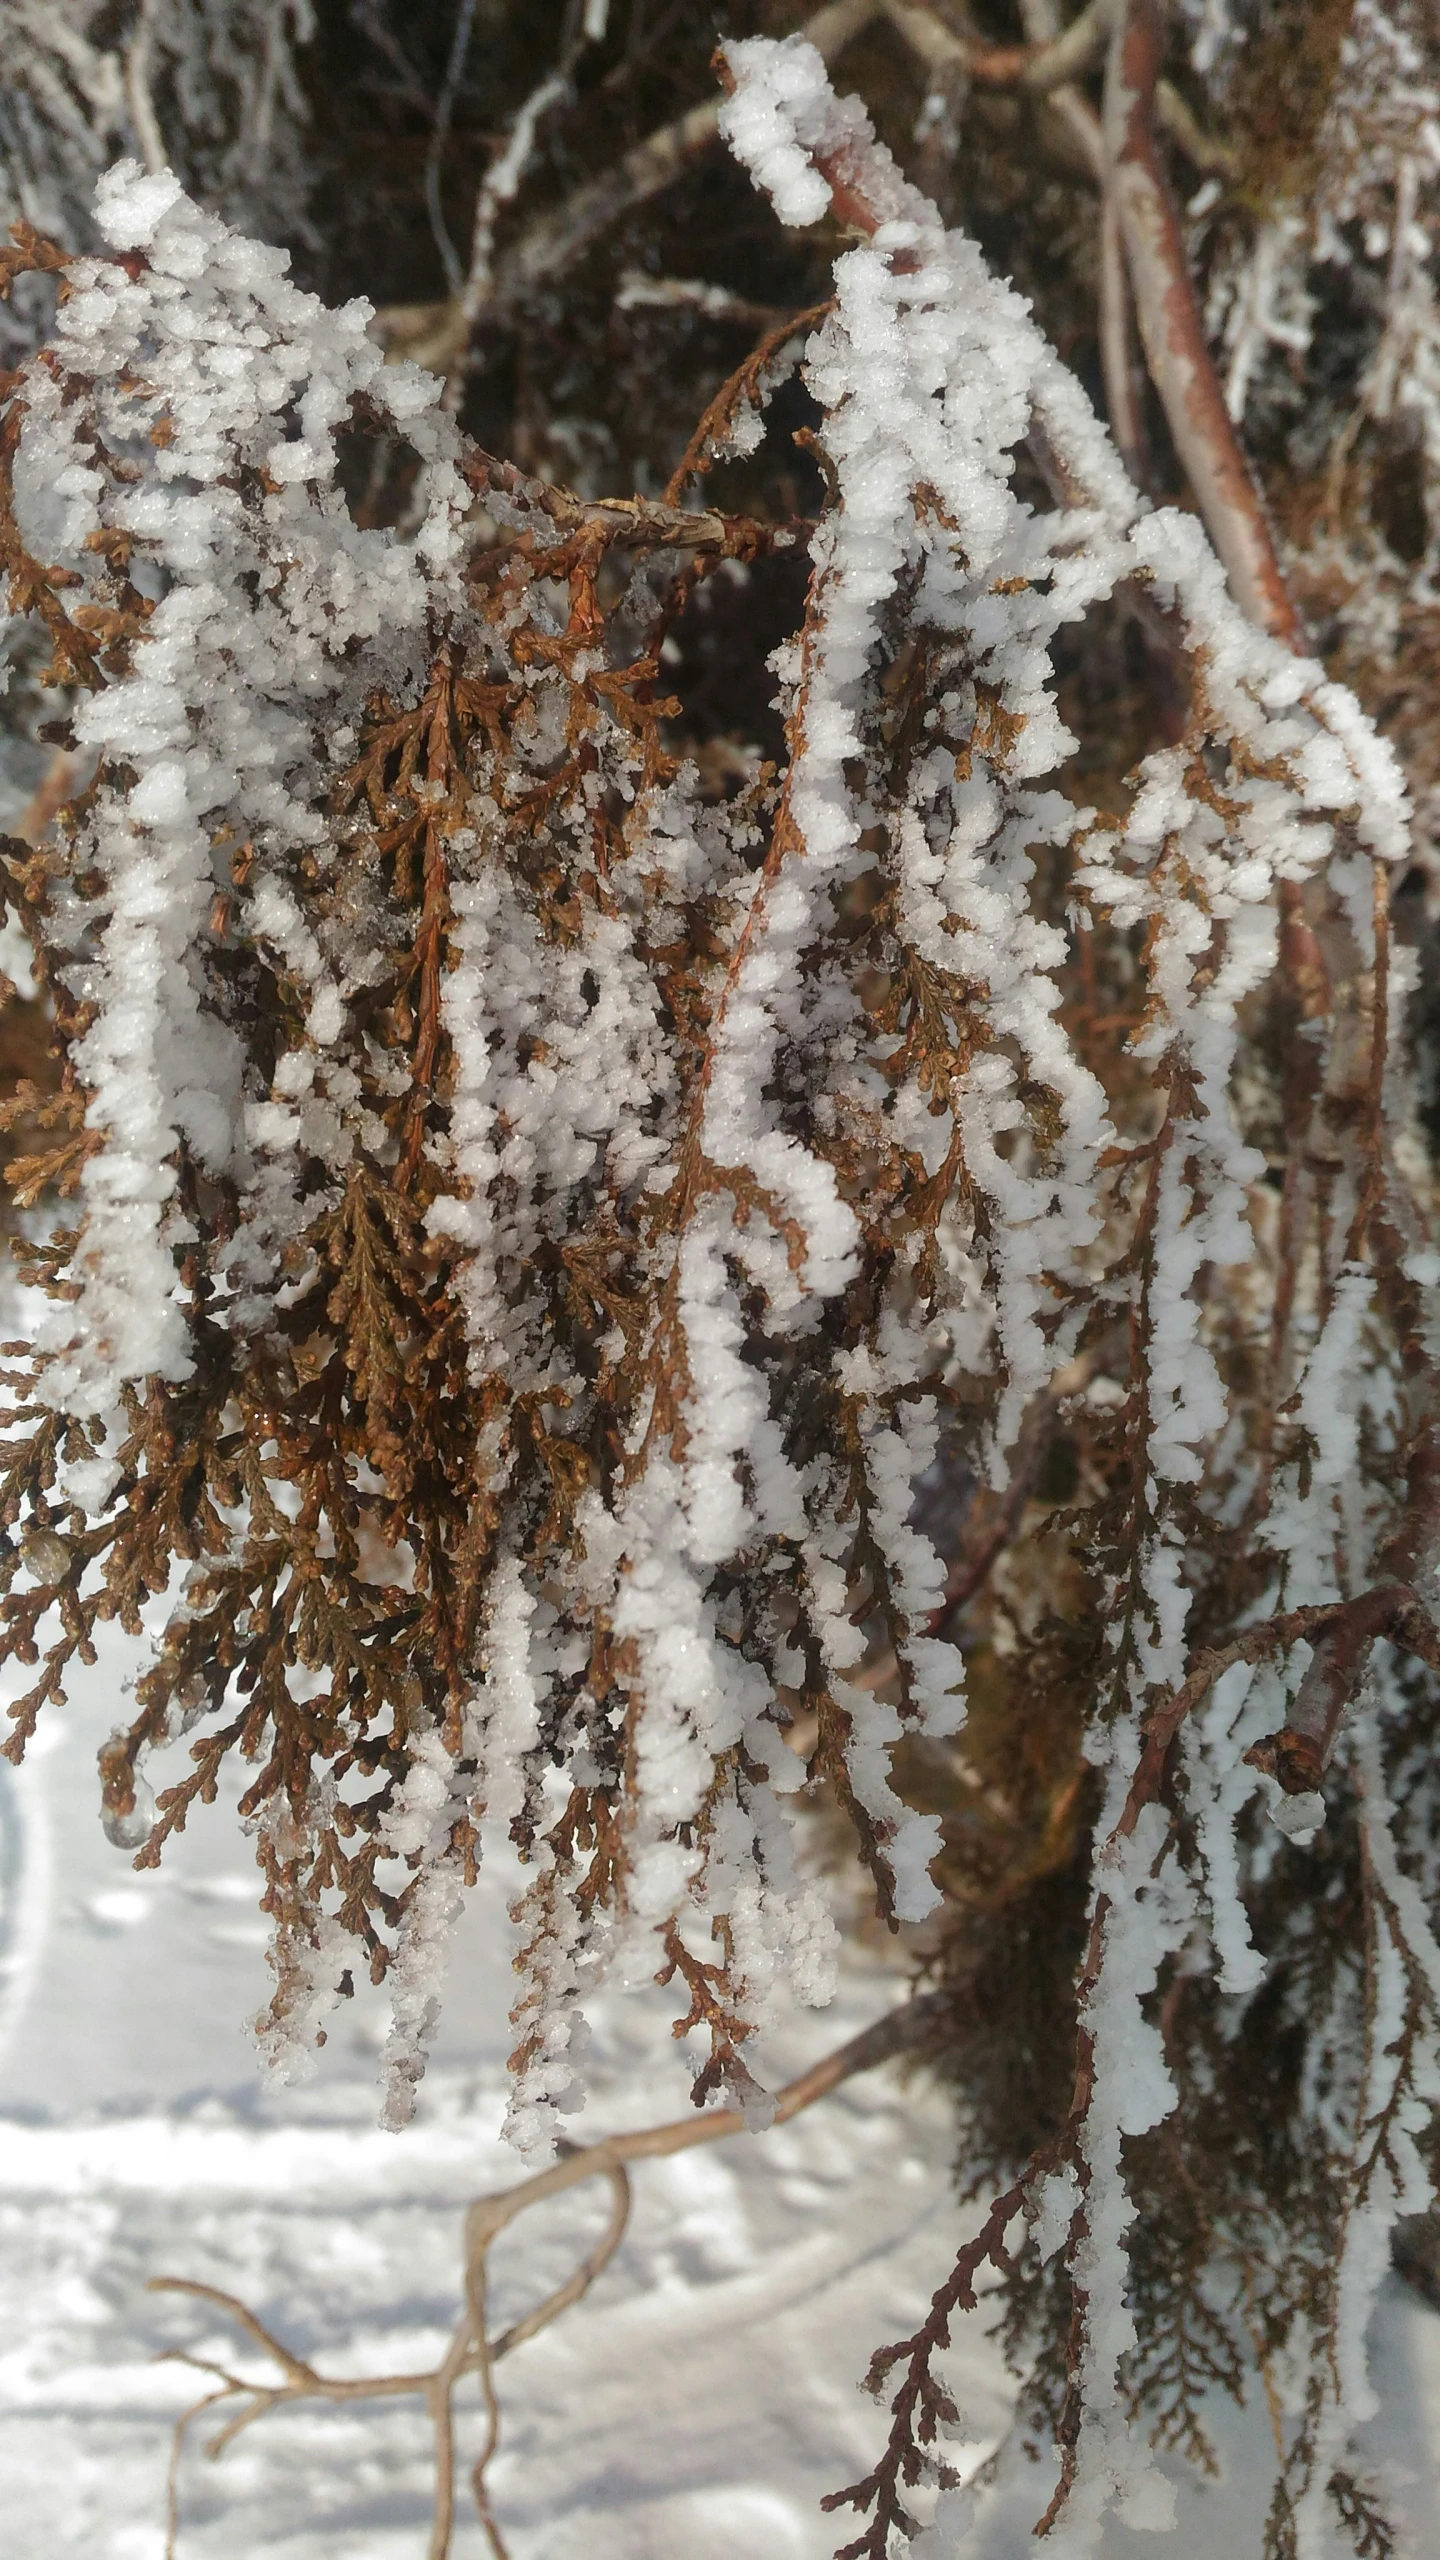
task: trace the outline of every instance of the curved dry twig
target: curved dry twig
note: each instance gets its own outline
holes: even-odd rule
[[[501,2334],[490,2349],[491,2360],[495,2362],[529,2340],[583,2296],[602,2273],[620,2245],[628,2225],[632,2199],[629,2175],[622,2161],[607,2164],[613,2191],[611,2213],[600,2238],[563,2283]],[[467,2263],[486,2249],[494,2230],[484,2221],[484,2200],[470,2208],[466,2221]]]
[[[214,2307],[275,2364],[281,2379],[258,2383],[215,2361],[183,2350],[166,2350],[163,2358],[215,2377],[217,2385],[176,2420],[167,2480],[166,2560],[174,2560],[178,2542],[180,2465],[190,2428],[206,2411],[238,2399],[243,2404],[205,2447],[212,2461],[258,2418],[279,2406],[310,2398],[334,2403],[411,2396],[425,2401],[433,2435],[435,2480],[428,2560],[449,2560],[455,2525],[455,2392],[472,2373],[479,2380],[486,2421],[485,2442],[469,2476],[477,2512],[495,2560],[506,2560],[506,2546],[489,2502],[486,2473],[499,2443],[500,2415],[492,2368],[582,2299],[610,2263],[624,2238],[631,2204],[629,2162],[664,2157],[742,2132],[747,2121],[738,2107],[725,2107],[569,2149],[551,2166],[470,2204],[464,2220],[464,2310],[438,2364],[427,2371],[346,2377],[327,2376],[289,2347],[239,2297],[197,2279],[160,2275],[146,2289],[184,2294]],[[495,2338],[488,2331],[488,2254],[497,2236],[529,2208],[596,2176],[609,2180],[613,2199],[604,2229],[566,2279]],[[774,2124],[786,2123],[851,2077],[919,2046],[945,2009],[949,1995],[936,1991],[909,1998],[814,2064],[778,2093]]]
[[[1070,24],[1019,46],[993,46],[956,33],[927,6],[912,0],[884,0],[884,15],[921,60],[932,70],[955,67],[979,87],[1014,88],[1035,96],[1049,95],[1078,78],[1105,48],[1111,0],[1091,0]]]

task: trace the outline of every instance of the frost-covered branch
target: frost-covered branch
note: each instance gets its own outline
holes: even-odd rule
[[[40,1319],[12,1360],[0,1635],[33,1678],[14,1708],[14,1754],[112,1617],[151,1647],[130,1716],[100,1754],[109,1833],[150,1864],[238,1763],[275,1939],[266,2050],[305,2068],[361,1962],[391,1993],[384,2120],[405,2122],[434,2036],[453,1915],[494,1840],[518,1852],[513,2139],[543,2156],[582,2097],[589,1995],[603,1978],[667,1983],[697,2105],[693,2137],[774,2116],[764,2040],[789,2001],[828,1997],[837,1935],[795,1799],[824,1792],[887,1921],[937,1920],[939,1965],[983,1941],[994,1980],[948,2012],[965,2057],[1030,1960],[1044,1969],[1046,2105],[986,2127],[984,2075],[958,2064],[996,2206],[899,2365],[891,2449],[858,2497],[875,2560],[917,2515],[946,2411],[929,2360],[988,2258],[1025,2349],[1058,2383],[1059,2547],[1092,2554],[1110,2516],[1159,2528],[1170,2496],[1134,2408],[1199,2444],[1203,2423],[1154,2342],[1201,2318],[1227,2375],[1252,2355],[1252,2304],[1322,2372],[1291,2509],[1343,2482],[1377,2230],[1417,2185],[1390,2157],[1429,2097],[1428,1800],[1406,1777],[1433,1759],[1436,1202],[1404,1008],[1420,971],[1390,910],[1413,840],[1400,763],[1350,691],[1297,646],[1275,551],[1207,349],[1157,158],[1153,30],[1135,9],[1108,65],[1110,219],[1200,517],[1140,491],[1028,304],[909,181],[805,40],[730,45],[727,97],[553,216],[556,260],[711,130],[792,230],[841,229],[829,290],[693,403],[640,494],[587,497],[473,444],[431,377],[380,360],[363,303],[328,312],[265,250],[131,161],[100,181],[94,257],[19,236],[5,276],[60,303],[47,346],[6,380],[0,527],[16,644],[58,701],[65,796],[0,850],[57,1040],[14,1187],[45,1210],[20,1240]],[[697,739],[691,657],[708,623],[779,721]],[[1165,646],[1164,701],[1088,690],[1138,603]],[[1068,75],[1045,97],[1090,133],[1083,62],[1036,1],[1025,23]],[[1186,2257],[1151,2200],[1177,2154],[1206,2200]],[[493,186],[479,228],[491,299],[539,234],[500,241]],[[798,363],[811,407],[798,466],[775,403]],[[518,180],[540,125],[521,99],[497,168]],[[1123,361],[1120,259],[1110,257],[1111,376]],[[1283,2186],[1288,2144],[1324,2173]],[[1263,2154],[1276,2194],[1236,2190]]]
[[[1228,1101],[1239,1003],[1277,959],[1280,915],[1313,865],[1301,851],[1309,784],[1292,765],[1292,814],[1266,792],[1239,829],[1246,851],[1235,871],[1217,868],[1243,772],[1275,771],[1244,702],[1309,703],[1311,716],[1359,747],[1353,713],[1315,667],[1302,674],[1284,647],[1260,637],[1225,598],[1217,566],[1184,518],[1149,513],[1113,479],[1108,454],[1082,431],[1077,404],[1036,353],[1027,409],[1067,505],[1091,503],[1111,548],[1100,576],[1112,585],[1127,555],[1181,621],[1206,713],[1239,720],[1224,786],[1197,830],[1183,808],[1198,779],[1182,758],[1152,757],[1127,821],[1090,839],[1075,881],[1116,919],[1150,917],[1150,1015],[1132,1046],[1166,1062],[1168,1092],[1139,1199],[1131,1429],[1148,1458],[1130,1499],[1128,1564],[1117,1589],[1111,1722],[1087,1747],[1108,1773],[1087,1958],[1079,1986],[1079,2061],[1066,2138],[1012,2189],[993,2246],[1042,2178],[1070,2184],[1056,2235],[1074,2269],[1076,2316],[1061,2481],[1047,2521],[1074,2551],[1089,2551],[1111,2505],[1135,2524],[1162,2524],[1169,2492],[1128,2430],[1117,2436],[1120,2365],[1136,2334],[1126,2300],[1125,2251],[1132,2215],[1121,2147],[1169,2114],[1175,2091],[1142,2008],[1165,1961],[1201,1923],[1198,1892],[1234,1870],[1223,1832],[1255,1782],[1223,1776],[1215,1815],[1200,1810],[1201,1757],[1188,1753],[1191,1808],[1206,1846],[1198,1875],[1179,1866],[1158,1785],[1179,1725],[1224,1670],[1240,1668],[1280,1640],[1267,1629],[1187,1673],[1178,1487],[1203,1484],[1225,1417],[1224,1396],[1202,1326],[1202,1275],[1245,1256],[1244,1185],[1258,1168],[1239,1143]],[[742,82],[726,118],[731,137],[788,220],[814,220],[823,187],[840,219],[871,234],[899,295],[938,301],[946,261],[962,254],[896,174],[852,105],[841,104],[798,49],[731,49]],[[1189,301],[1167,341],[1145,332],[1153,366],[1188,362],[1186,399],[1199,398],[1195,468],[1209,473],[1210,514],[1244,607],[1290,640],[1294,623],[1249,475],[1243,470]],[[1133,12],[1118,32],[1109,79],[1113,178],[1144,317],[1149,223],[1163,215],[1147,118],[1154,68],[1148,21]],[[927,2371],[951,2308],[974,2297],[968,2258],[908,2355],[888,2464],[852,2495],[875,2516],[857,2551],[881,2553],[904,2520],[900,2492],[924,2473],[940,2410]],[[1391,1589],[1344,1604],[1319,1640],[1305,1706],[1349,1645],[1348,1695],[1376,1632],[1394,1632],[1416,1595]],[[1184,841],[1205,871],[1203,927],[1175,866]],[[1016,1209],[1016,1185],[999,1193],[990,1251],[1001,1268]],[[1265,864],[1265,920],[1234,893],[1258,855]],[[1371,840],[1393,856],[1404,845],[1402,803],[1393,782],[1379,786],[1398,823]],[[985,1159],[966,1127],[970,1178],[985,1187]],[[1374,811],[1347,797],[1346,823],[1366,827]],[[1012,365],[1024,340],[1018,313],[1006,330]],[[1217,1902],[1212,1921],[1223,1949],[1233,1926]],[[1170,1688],[1172,1705],[1151,1724],[1156,1685]],[[1157,278],[1174,264],[1163,241],[1147,272]],[[1172,423],[1185,424],[1178,381],[1169,384]],[[1245,1967],[1227,1952],[1226,1973],[1238,1988]],[[1312,843],[1323,862],[1333,841],[1323,828]]]

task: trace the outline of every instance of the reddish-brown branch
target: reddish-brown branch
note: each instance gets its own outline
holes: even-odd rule
[[[1385,1135],[1384,1094],[1389,1048],[1390,930],[1390,885],[1388,868],[1378,859],[1372,861],[1372,913],[1375,950],[1370,993],[1370,1055],[1364,1113],[1363,1157],[1358,1199],[1345,1249],[1347,1261],[1359,1261],[1365,1252],[1372,1226],[1383,1206],[1385,1191]]]
[[[771,525],[747,516],[728,516],[716,510],[689,511],[662,499],[624,498],[585,500],[561,485],[540,480],[509,461],[471,445],[460,460],[461,471],[477,499],[520,510],[553,526],[558,544],[579,545],[598,556],[612,544],[631,545],[639,549],[673,549],[748,561],[770,547],[789,547],[809,526],[803,521]],[[565,565],[546,558],[545,575],[567,575]]]
[[[702,473],[710,467],[711,450],[727,429],[742,398],[758,390],[766,367],[791,339],[817,326],[834,305],[828,298],[771,327],[709,402],[663,494],[663,505],[679,507],[688,478]]]
[[[1280,563],[1261,498],[1245,461],[1211,357],[1187,263],[1183,233],[1156,142],[1154,104],[1162,44],[1155,0],[1124,0],[1112,36],[1105,84],[1104,133],[1110,184],[1124,237],[1141,338],[1177,451],[1239,604],[1260,627],[1298,647],[1301,636],[1299,618]]]
[[[955,2313],[976,2308],[976,2280],[985,2266],[1004,2267],[1006,2235],[1023,2209],[1033,2181],[1033,2166],[994,2202],[980,2230],[960,2253],[949,2275],[935,2293],[921,2327],[906,2339],[875,2353],[864,2386],[877,2397],[897,2365],[904,2363],[905,2374],[892,2402],[892,2420],[884,2452],[866,2479],[821,2499],[824,2513],[850,2506],[862,2514],[875,2510],[867,2530],[836,2554],[836,2560],[887,2560],[892,2530],[907,2532],[914,2527],[900,2494],[922,2477],[922,2448],[933,2443],[940,2425],[956,2418],[955,2406],[931,2373],[933,2358],[950,2344],[950,2322]]]
[[[1424,1426],[1411,1454],[1407,1475],[1407,1502],[1398,1528],[1376,1556],[1380,1580],[1370,1590],[1338,1608],[1316,1644],[1284,1730],[1254,1746],[1247,1756],[1252,1764],[1274,1775],[1286,1793],[1308,1792],[1318,1787],[1334,1751],[1344,1717],[1361,1689],[1376,1642],[1384,1638],[1440,1670],[1440,1636],[1411,1579],[1434,1546],[1440,1523],[1440,1423],[1432,1417]]]
[[[1382,1585],[1347,1603],[1318,1641],[1282,1732],[1253,1746],[1246,1756],[1252,1765],[1273,1775],[1287,1794],[1310,1792],[1319,1786],[1332,1755],[1343,1718],[1359,1690],[1377,1640],[1386,1635],[1409,1642],[1412,1650],[1427,1651],[1424,1632],[1427,1622],[1414,1591],[1406,1584]]]
[[[1271,1313],[1257,1502],[1268,1498],[1275,1421],[1289,1388],[1288,1357],[1304,1215],[1311,1187],[1308,1153],[1311,1124],[1323,1084],[1323,1054],[1318,1034],[1330,1010],[1330,982],[1317,937],[1304,912],[1303,890],[1297,882],[1280,882],[1280,976],[1285,1164],[1276,1247],[1276,1283]]]

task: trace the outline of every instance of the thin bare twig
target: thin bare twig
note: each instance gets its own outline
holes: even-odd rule
[[[173,2349],[166,2356],[215,2378],[218,2384],[176,2421],[168,2476],[166,2560],[174,2560],[179,2530],[179,2469],[189,2426],[207,2410],[235,2400],[242,2404],[205,2449],[214,2460],[245,2428],[277,2406],[312,2398],[337,2403],[379,2398],[418,2397],[425,2401],[434,2441],[434,2490],[428,2560],[449,2560],[455,2520],[455,2391],[468,2375],[478,2376],[486,2418],[485,2443],[470,2476],[476,2508],[495,2560],[506,2560],[506,2547],[489,2502],[486,2473],[499,2441],[500,2415],[493,2367],[583,2298],[613,2257],[624,2236],[630,2210],[629,2162],[677,2153],[738,2134],[747,2124],[740,2109],[727,2106],[568,2150],[550,2167],[471,2204],[464,2222],[464,2311],[438,2364],[427,2371],[353,2377],[326,2376],[292,2350],[239,2298],[198,2280],[168,2276],[152,2279],[148,2290],[183,2293],[215,2307],[274,2363],[279,2380],[255,2382],[208,2358]],[[567,2278],[494,2339],[488,2334],[488,2254],[498,2234],[529,2208],[597,2176],[608,2179],[614,2193],[605,2229]],[[904,2001],[790,2082],[775,2099],[773,2123],[787,2122],[856,2074],[918,2046],[944,2012],[948,1994],[933,1991]]]
[[[1019,0],[1027,44],[993,48],[957,32],[922,0],[883,0],[887,19],[932,76],[954,75],[982,89],[1017,91],[1037,99],[1085,173],[1100,187],[1104,182],[1104,163],[1099,120],[1077,82],[1104,50],[1111,19],[1111,0],[1096,0],[1065,27],[1052,0]],[[1182,94],[1166,79],[1156,83],[1155,110],[1159,127],[1202,174],[1233,175],[1236,157],[1228,144],[1203,130]]]
[[[578,259],[623,217],[664,190],[718,138],[719,102],[708,99],[645,138],[610,167],[530,225],[494,263],[483,290],[458,290],[444,303],[395,307],[377,315],[379,330],[389,348],[435,370],[448,373],[463,357],[472,334],[482,325],[506,319]],[[881,0],[833,0],[803,23],[800,31],[827,61],[835,59],[875,18]]]
[[[563,2283],[503,2332],[490,2351],[494,2362],[529,2340],[587,2292],[618,2249],[627,2227],[631,2206],[631,2186],[625,2163],[611,2160],[606,2170],[614,2189],[610,2217],[600,2238]],[[467,2215],[466,2234],[467,2256],[488,2242],[489,2233],[483,2221],[484,2199]]]
[[[912,0],[884,0],[884,15],[920,59],[932,70],[957,68],[978,86],[1018,89],[1036,96],[1048,93],[1077,79],[1103,51],[1108,31],[1110,0],[1088,0],[1088,4],[1068,26],[1023,46],[995,47],[957,33],[936,16],[933,10]]]
[[[707,320],[764,331],[779,326],[786,314],[774,304],[764,303],[702,279],[673,276],[653,276],[634,268],[622,275],[614,300],[614,308],[623,313],[646,309],[688,310]]]
[[[1060,1413],[1117,1354],[1123,1335],[1116,1327],[1069,1362],[1029,1403],[1010,1456],[1004,1493],[986,1498],[990,1508],[989,1526],[949,1570],[944,1601],[927,1622],[926,1631],[931,1637],[941,1634],[983,1589],[999,1560],[1017,1536],[1043,1466],[1053,1427]]]
[[[672,183],[676,176],[718,137],[719,103],[710,99],[656,132],[625,154],[614,168],[575,192],[564,204],[532,226],[497,265],[489,310],[512,309],[570,264],[616,221]],[[803,23],[799,32],[830,62],[873,21],[879,0],[833,0]]]
[[[1057,88],[1039,101],[1042,134],[1048,129],[1079,167],[1103,193],[1105,186],[1105,157],[1099,117],[1081,88],[1070,83]],[[1049,45],[1057,39],[1061,25],[1057,0],[1020,0],[1021,21],[1032,45]]]
[[[1357,1201],[1345,1248],[1346,1262],[1359,1261],[1366,1250],[1371,1228],[1383,1204],[1385,1184],[1384,1138],[1385,1134],[1384,1094],[1389,1051],[1389,1006],[1391,943],[1390,876],[1386,864],[1372,857],[1372,927],[1374,939],[1374,958],[1370,990],[1370,1058],[1364,1106],[1363,1162]]]
[[[742,398],[759,390],[766,369],[790,341],[816,327],[834,305],[829,298],[770,327],[739,368],[726,379],[707,406],[665,488],[663,504],[678,507],[688,480],[710,468],[711,448],[719,442]]]
[[[167,168],[169,156],[160,127],[150,85],[150,65],[154,30],[155,0],[143,0],[135,25],[124,52],[124,93],[131,124],[147,170],[152,176]]]
[[[442,196],[443,163],[457,97],[471,43],[475,12],[475,0],[459,0],[449,54],[436,109],[424,172],[424,196],[432,235],[440,255],[452,295],[460,291],[464,274],[444,215]]]
[[[1113,437],[1132,479],[1143,488],[1148,476],[1134,359],[1133,306],[1124,251],[1122,224],[1113,191],[1107,187],[1102,199],[1100,241],[1099,338],[1106,409]]]

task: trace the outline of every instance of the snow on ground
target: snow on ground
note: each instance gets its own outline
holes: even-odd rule
[[[111,1634],[79,1697],[44,1723],[31,1761],[0,1784],[0,2560],[161,2560],[169,2426],[202,2385],[156,2353],[179,2344],[235,2362],[233,2338],[202,2306],[144,2290],[153,2274],[186,2274],[242,2295],[290,2344],[336,2374],[422,2369],[437,2358],[457,2311],[459,2218],[470,2196],[522,2174],[499,2141],[509,1975],[502,1881],[473,1895],[453,1967],[446,2021],[415,2125],[397,2137],[376,2128],[379,2002],[341,2012],[315,2080],[300,2089],[263,2088],[242,2026],[267,1990],[254,1871],[233,1811],[200,1813],[157,1874],[135,1875],[96,1819],[95,1748],[119,1716],[130,1648]],[[817,2502],[873,2460],[884,2422],[855,2386],[873,2346],[912,2327],[958,2238],[946,2110],[934,2092],[882,2071],[855,2080],[784,2129],[637,2166],[630,2233],[589,2299],[498,2369],[505,2436],[490,2479],[512,2560],[825,2560],[844,2535]],[[212,2467],[195,2443],[185,2462],[179,2560],[421,2560],[429,2533],[428,2431],[417,2400],[393,2400],[269,2415]],[[1383,2306],[1375,2346],[1384,2413],[1372,2434],[1417,2560],[1435,2549],[1440,2320],[1397,2288]],[[1224,2424],[1228,2477],[1218,2489],[1182,2489],[1180,2532],[1168,2545],[1115,2529],[1106,2560],[1243,2560],[1258,2552],[1272,2456],[1263,2410]],[[592,2098],[580,2136],[682,2113],[684,2084],[659,1994],[607,1997],[597,2018]],[[528,2214],[496,2247],[494,2313],[500,2325],[566,2274],[604,2212],[598,2183]],[[797,2021],[770,2059],[788,2074],[880,2012],[900,1987],[873,1959],[855,1958],[834,2011]],[[979,2315],[960,2329],[947,2368],[974,2439],[966,2468],[1003,2432],[1009,2389]],[[981,2506],[973,2560],[1022,2560],[1047,2486],[1023,2459]],[[454,2560],[477,2560],[484,2540],[463,2507]]]

